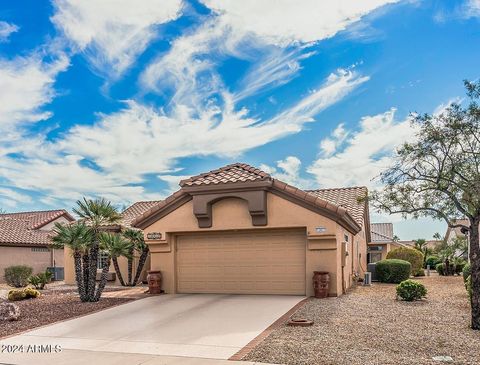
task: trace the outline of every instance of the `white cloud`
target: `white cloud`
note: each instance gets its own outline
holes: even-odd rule
[[[62,143],[62,148],[69,153],[84,156],[92,160],[103,169],[111,174],[118,174],[127,178],[147,173],[160,173],[172,167],[177,159],[190,156],[207,155],[235,156],[247,150],[267,143],[289,134],[300,131],[304,123],[314,121],[313,117],[324,109],[340,100],[366,79],[352,72],[340,71],[330,76],[320,88],[270,120],[262,121],[248,116],[248,109],[235,110],[231,95],[227,93],[222,94],[223,108],[211,105],[194,112],[179,105],[169,114],[163,111],[131,101],[126,109],[104,117],[94,126],[76,126]],[[145,156],[156,156],[154,159]]]
[[[41,107],[51,101],[55,97],[55,92],[53,86],[57,74],[65,70],[69,65],[69,61],[67,57],[61,54],[53,61],[49,63],[45,63],[39,55],[35,53],[27,57],[18,57],[11,60],[4,60],[0,59],[0,101],[0,125],[4,132],[14,134],[12,127],[17,125],[35,122],[46,119],[50,117],[50,113],[42,110]],[[5,139],[9,140],[9,135],[0,136],[0,141]]]
[[[302,163],[297,157],[293,156],[288,156],[283,160],[276,161],[276,168],[265,164],[261,164],[259,168],[266,172],[270,174],[275,178],[296,187],[303,189],[313,189],[313,181],[305,179],[300,176],[301,172],[301,167]]]
[[[9,36],[13,33],[17,32],[20,28],[14,24],[10,24],[10,23],[4,21],[0,21],[0,43],[8,41]]]
[[[181,0],[144,0],[140,1],[122,0],[54,0],[55,12],[52,21],[78,49],[84,53],[96,70],[113,78],[120,76],[136,59],[156,36],[156,26],[169,22],[179,17],[183,6]]]
[[[337,149],[343,142],[349,133],[344,129],[344,123],[340,123],[335,129],[332,133],[331,137],[324,138],[320,143],[320,150],[324,156],[329,156],[334,153]]]
[[[475,17],[480,17],[480,0],[467,0],[464,5],[462,9],[462,12],[463,16],[468,18]]]
[[[307,171],[315,176],[318,183],[324,187],[334,187],[360,185],[364,185],[368,187],[375,187],[376,183],[372,181],[379,173],[390,165],[392,161],[392,154],[400,144],[412,138],[415,132],[408,118],[402,121],[395,121],[395,108],[380,115],[362,117],[360,123],[360,129],[356,132],[351,132],[350,137],[346,139],[344,143],[335,147],[333,151],[329,149],[329,154],[320,156],[312,165],[308,167]]]
[[[249,149],[260,146],[289,134],[300,131],[304,123],[312,121],[315,114],[344,97],[365,78],[350,72],[341,72],[330,76],[320,88],[274,118],[263,121],[248,116],[248,109],[235,110],[231,95],[224,94],[225,108],[207,107],[198,115],[180,107],[176,108],[171,116],[162,110],[130,101],[124,110],[108,115],[100,115],[100,120],[92,126],[80,125],[73,128],[63,137],[55,142],[47,143],[41,138],[26,140],[16,148],[22,152],[22,159],[15,159],[4,156],[0,163],[0,176],[18,188],[39,192],[71,202],[81,196],[103,196],[115,202],[134,201],[142,199],[157,199],[166,194],[147,194],[142,186],[144,175],[150,173],[160,174],[159,178],[172,185],[174,180],[182,177],[171,173],[178,159],[185,157],[208,155],[221,156],[236,156]],[[288,159],[278,166],[294,177],[296,160]]]
[[[202,2],[222,17],[222,21],[230,25],[235,32],[246,33],[251,33],[261,38],[267,43],[284,47],[296,43],[306,43],[313,42],[328,38],[343,30],[366,14],[386,4],[397,2],[399,0],[373,0],[332,2],[313,0],[304,0],[300,2],[293,0],[241,0],[203,0]]]

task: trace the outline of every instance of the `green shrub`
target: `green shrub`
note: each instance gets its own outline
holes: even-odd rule
[[[8,300],[11,301],[16,301],[33,298],[38,298],[36,297],[40,296],[40,292],[32,288],[26,288],[22,289],[13,289],[8,292]]]
[[[420,269],[416,272],[414,274],[415,277],[418,277],[425,276],[425,271],[422,267],[422,269]]]
[[[468,262],[463,268],[462,273],[464,281],[465,282],[467,282],[468,277],[471,276],[472,271],[470,262],[469,264]]]
[[[41,290],[44,289],[46,284],[50,282],[53,275],[51,272],[47,271],[47,272],[31,276],[28,280],[29,284],[33,285],[35,289]]]
[[[442,276],[446,275],[445,274],[445,267],[444,263],[440,263],[438,264],[437,264],[435,268],[438,274]]]
[[[5,273],[4,277],[8,285],[18,288],[27,286],[28,282],[28,278],[31,276],[33,269],[30,267],[23,265],[15,265],[17,266],[12,266],[5,268]]]
[[[420,272],[423,267],[423,262],[424,256],[419,250],[405,247],[400,247],[393,250],[388,253],[386,259],[397,259],[407,261],[411,264],[411,275],[415,275]]]
[[[463,262],[455,264],[455,274],[459,275],[463,273],[463,269],[466,265],[466,262]]]
[[[437,256],[432,256],[434,255],[427,257],[425,264],[425,266],[431,265],[430,266],[430,268],[433,269],[435,268],[437,264],[441,263],[441,259]]]
[[[397,296],[406,301],[420,300],[427,295],[427,290],[424,285],[416,281],[408,279],[409,280],[402,281],[398,286],[397,284],[396,290]]]
[[[386,259],[380,261],[376,263],[376,274],[379,281],[387,283],[399,283],[406,280],[410,277],[411,269],[411,265],[408,261],[396,259]]]

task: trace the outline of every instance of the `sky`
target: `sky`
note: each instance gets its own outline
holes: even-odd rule
[[[464,100],[463,79],[476,80],[480,77],[480,0],[445,1],[393,0],[333,1],[303,0],[133,0],[3,0],[0,4],[0,208],[7,212],[61,208],[70,209],[80,197],[103,197],[122,207],[137,201],[162,199],[176,190],[180,179],[238,161],[260,167],[279,179],[304,189],[366,185],[371,190],[382,188],[377,175],[391,164],[396,147],[414,136],[409,120],[411,113],[435,113],[453,101]],[[394,222],[396,234],[402,239],[429,238],[436,232],[445,232],[445,223],[425,219],[413,221],[371,212],[371,221]]]

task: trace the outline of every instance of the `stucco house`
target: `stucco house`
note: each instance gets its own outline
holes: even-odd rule
[[[364,199],[368,190],[363,187],[311,190],[307,191],[299,189],[271,177],[268,173],[243,163],[236,163],[181,181],[179,190],[164,200],[155,204],[131,222],[133,226],[143,230],[146,241],[150,248],[150,270],[160,270],[163,275],[163,288],[166,293],[208,293],[313,295],[312,278],[314,270],[328,271],[331,275],[330,296],[338,296],[351,286],[355,276],[362,277],[366,266],[367,243],[370,239],[368,202]]]
[[[38,211],[0,214],[0,282],[4,282],[4,269],[9,266],[16,265],[26,265],[33,268],[33,273],[37,273],[44,272],[47,267],[64,267],[64,256],[63,249],[60,250],[51,248],[50,235],[56,221],[64,224],[75,220],[66,210],[51,210],[49,211]]]
[[[384,259],[386,259],[387,254],[392,250],[399,247],[405,246],[402,242],[394,240],[393,223],[372,223],[370,226],[371,236],[371,240],[368,244],[368,250],[367,259],[368,263],[375,263]]]

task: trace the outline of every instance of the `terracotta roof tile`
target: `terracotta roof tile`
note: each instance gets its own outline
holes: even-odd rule
[[[223,184],[271,179],[270,175],[263,171],[243,163],[235,163],[227,166],[185,179],[180,182],[180,187]]]
[[[371,241],[374,242],[386,242],[393,241],[393,224],[391,223],[373,223],[369,226],[371,226]]]
[[[64,215],[68,220],[73,221],[74,219],[66,210],[51,210],[49,211],[24,212],[0,214],[0,244],[13,245],[37,245],[44,246],[50,244],[49,236],[52,231],[42,230],[40,228]]]
[[[132,222],[137,218],[152,208],[158,205],[164,201],[141,201],[133,204],[126,209],[122,213],[122,217],[121,224],[124,226],[130,227]]]
[[[363,225],[363,221],[366,208],[366,204],[358,200],[367,196],[368,191],[366,187],[348,187],[346,188],[333,188],[325,189],[307,190],[307,192],[316,196],[327,203],[345,209],[361,228]],[[318,202],[317,205],[323,204],[322,202]]]

